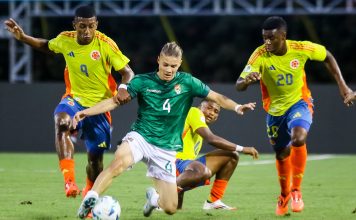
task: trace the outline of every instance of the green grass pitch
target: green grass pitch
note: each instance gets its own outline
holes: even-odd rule
[[[241,155],[240,163],[234,175],[230,181],[223,200],[226,204],[238,207],[238,211],[202,211],[203,201],[208,197],[210,186],[201,187],[186,193],[182,211],[177,212],[174,216],[168,216],[160,212],[154,212],[150,218],[143,217],[142,208],[145,201],[145,188],[151,185],[151,180],[145,177],[146,172],[145,165],[141,163],[135,165],[133,169],[116,178],[109,190],[104,193],[115,197],[119,200],[122,210],[121,219],[182,219],[186,220],[195,219],[206,219],[210,220],[221,219],[227,220],[232,219],[246,219],[251,220],[274,219],[302,220],[313,219],[318,220],[323,219],[338,220],[356,219],[356,155],[310,155],[303,184],[303,196],[305,204],[305,210],[301,213],[292,213],[288,216],[282,217],[275,217],[274,212],[277,198],[279,191],[273,155],[262,155],[258,161],[252,161],[249,156]],[[23,220],[27,219],[42,220],[72,220],[76,219],[76,212],[82,197],[72,199],[65,198],[63,179],[58,167],[58,162],[56,154],[30,153],[0,153],[0,220]],[[76,164],[76,176],[78,185],[82,188],[85,182],[85,176],[86,154],[76,154],[75,158]],[[111,152],[105,155],[105,165],[114,157]]]

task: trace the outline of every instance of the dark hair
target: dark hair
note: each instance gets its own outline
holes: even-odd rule
[[[285,31],[287,31],[287,24],[283,18],[278,16],[271,16],[273,17],[268,17],[264,22],[261,29],[266,30],[281,29]]]
[[[94,8],[89,5],[86,5],[78,7],[75,11],[75,17],[79,17],[86,18],[96,17],[96,13]]]
[[[179,45],[175,42],[168,42],[170,43],[166,43],[161,50],[160,54],[163,55],[167,56],[171,56],[181,58],[183,53],[183,51]]]

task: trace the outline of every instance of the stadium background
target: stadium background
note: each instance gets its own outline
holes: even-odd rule
[[[156,70],[156,57],[163,44],[174,39],[181,45],[184,51],[184,64],[182,68],[210,85],[212,89],[227,95],[240,102],[258,101],[258,109],[241,118],[223,110],[220,119],[211,129],[218,134],[244,145],[254,145],[262,152],[272,152],[265,134],[265,114],[262,109],[258,85],[254,86],[244,93],[234,92],[234,83],[254,49],[262,43],[260,26],[268,13],[255,13],[236,15],[202,13],[181,15],[163,14],[150,15],[135,14],[123,16],[99,16],[99,29],[117,42],[120,48],[131,60],[130,65],[136,74]],[[10,41],[3,26],[0,31],[0,50],[2,55],[0,61],[0,115],[1,121],[0,134],[1,138],[0,152],[19,151],[54,152],[54,137],[53,110],[64,91],[63,75],[64,59],[60,56],[50,57],[39,52],[31,51],[31,81],[10,80]],[[337,86],[322,63],[308,62],[306,70],[316,106],[313,126],[309,138],[309,151],[315,153],[356,153],[355,127],[356,121],[356,107],[346,108],[343,104],[338,92]],[[316,2],[324,2],[328,4],[339,2],[340,8],[345,4],[352,4],[352,10],[346,14],[333,10],[322,13],[315,13],[311,10],[301,13],[291,13],[279,12],[288,22],[288,39],[308,40],[325,45],[335,56],[342,70],[345,79],[352,89],[356,90],[356,57],[353,53],[356,49],[356,22],[355,1],[305,1],[312,5]],[[32,35],[49,39],[55,37],[60,31],[72,29],[72,16],[38,16],[31,16]],[[113,112],[113,146],[126,133],[134,119],[137,106],[134,102]],[[9,2],[0,2],[1,21],[10,16]],[[259,2],[272,3],[278,1],[243,1],[252,3]],[[83,146],[76,149],[83,151]],[[229,1],[218,1],[224,4]]]

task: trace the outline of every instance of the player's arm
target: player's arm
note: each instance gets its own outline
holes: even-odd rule
[[[131,80],[134,76],[134,72],[133,71],[127,63],[123,68],[118,71],[121,74],[122,78],[122,84],[120,84],[118,88],[118,92],[116,96],[114,97],[114,101],[118,103],[124,104],[130,101],[132,99],[127,91],[127,87],[126,84],[131,81]]]
[[[114,98],[109,98],[100,102],[94,106],[78,112],[74,115],[72,123],[74,129],[75,129],[78,123],[86,117],[89,116],[97,115],[103,113],[108,112],[114,109],[120,105],[119,103],[115,102]]]
[[[229,110],[237,112],[239,115],[243,115],[244,113],[245,112],[249,110],[254,110],[256,104],[255,102],[251,103],[243,104],[238,104],[234,101],[225,96],[211,90],[210,91],[208,94],[207,99],[211,100],[215,102],[223,108]]]
[[[258,159],[258,151],[253,147],[246,147],[248,146],[243,147],[235,144],[221,137],[216,135],[207,127],[201,127],[197,129],[194,131],[198,134],[206,141],[211,145],[217,148],[228,151],[232,151],[243,152],[244,154],[248,154],[252,156],[254,160],[255,159]]]
[[[248,87],[250,85],[260,80],[261,76],[260,73],[256,72],[252,72],[245,77],[246,78],[239,77],[236,82],[235,85],[237,91],[245,91]]]
[[[48,40],[39,38],[35,38],[24,33],[23,29],[11,18],[6,20],[5,20],[4,24],[5,24],[7,30],[18,40],[36,49],[46,53],[54,53],[48,49]]]
[[[331,52],[327,51],[327,54],[325,59],[324,62],[327,68],[332,75],[336,81],[338,85],[341,96],[345,99],[343,100],[346,101],[346,97],[348,97],[352,92],[352,91],[346,84],[343,78],[341,71],[337,62],[333,55],[332,56]],[[352,105],[352,103],[351,101],[344,103],[348,106]]]

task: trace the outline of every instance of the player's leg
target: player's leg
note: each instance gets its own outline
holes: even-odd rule
[[[312,123],[312,109],[306,102],[302,101],[293,106],[292,110],[289,115],[288,126],[291,131],[291,155],[292,177],[292,185],[291,189],[292,199],[291,207],[293,212],[298,212],[302,211],[304,207],[304,203],[302,199],[301,188],[301,184],[304,176],[305,166],[306,168],[307,154],[306,141],[309,129]]]
[[[168,181],[161,180],[154,178],[154,185],[157,190],[158,196],[159,194],[159,199],[157,199],[158,205],[164,212],[170,215],[172,215],[177,212],[178,196],[177,191],[177,187],[176,183],[166,182]]]
[[[127,141],[123,141],[116,151],[114,158],[109,165],[109,166],[104,169],[96,179],[92,188],[87,194],[84,198],[78,210],[78,214],[79,218],[85,218],[95,204],[100,194],[106,190],[111,184],[114,178],[118,176],[130,166],[134,163],[134,158],[129,144]]]
[[[217,150],[208,153],[205,155],[206,165],[209,170],[211,170],[212,176],[215,175],[215,179],[210,193],[209,199],[205,203],[203,209],[219,209],[232,210],[236,210],[236,208],[228,206],[229,205],[224,204],[221,200],[224,195],[228,182],[233,174],[237,166],[239,157],[237,153],[235,152],[221,150]]]
[[[158,207],[166,213],[170,215],[174,214],[177,209],[178,200],[176,178],[176,166],[175,162],[176,158],[176,152],[163,149],[153,145],[146,142],[144,145],[144,157],[144,161],[147,165],[147,176],[153,179],[155,188],[151,187],[147,189],[146,194],[146,198],[147,200],[144,206],[143,213],[146,218],[151,215],[153,210],[154,210]]]
[[[212,175],[210,170],[201,162],[197,160],[183,160],[177,159],[176,162],[177,177],[178,195],[178,209],[182,209],[184,194],[184,192],[193,188],[201,185],[205,185],[205,181],[209,179]]]
[[[82,197],[84,198],[86,194],[92,187],[97,177],[103,169],[103,155],[106,150],[110,149],[111,145],[110,146],[111,136],[110,114],[101,114],[93,116],[84,119],[82,138],[85,139],[85,143],[87,148],[87,159],[86,174],[87,172],[86,185],[82,191]]]
[[[71,98],[67,98],[63,99],[56,108],[54,113],[55,131],[55,145],[57,154],[59,159],[59,163],[60,169],[63,175],[65,184],[65,193],[67,197],[76,197],[80,192],[80,191],[76,184],[75,177],[74,149],[74,146],[71,139],[71,118],[75,113],[78,109],[75,102]]]
[[[284,215],[288,213],[288,203],[290,199],[290,189],[291,169],[290,150],[289,146],[290,136],[288,132],[286,115],[280,116],[274,116],[267,114],[267,120],[266,118],[267,126],[267,131],[270,142],[275,152],[276,156],[276,166],[281,193],[278,198],[275,214],[278,215]]]

